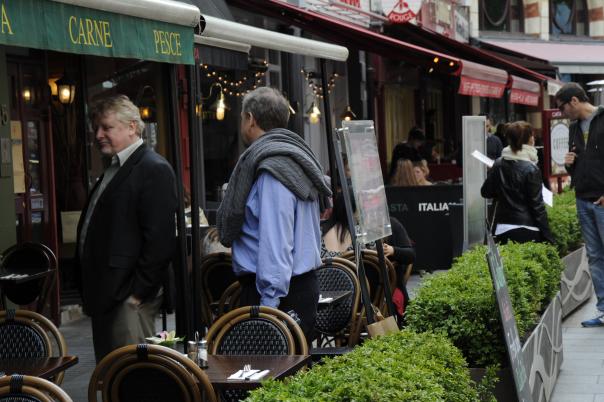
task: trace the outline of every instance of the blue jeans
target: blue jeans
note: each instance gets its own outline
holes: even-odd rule
[[[589,265],[591,273],[594,290],[597,298],[597,302],[596,306],[599,311],[604,313],[604,207],[599,205],[594,205],[593,202],[587,201],[577,198],[576,203],[578,217],[586,247]]]

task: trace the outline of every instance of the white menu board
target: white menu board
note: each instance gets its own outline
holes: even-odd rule
[[[347,155],[358,219],[357,238],[358,243],[367,243],[381,239],[391,235],[391,228],[390,219],[374,128],[374,122],[369,120],[355,120],[353,121],[342,121],[344,143]]]

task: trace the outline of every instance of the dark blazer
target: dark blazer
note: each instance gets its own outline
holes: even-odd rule
[[[89,315],[101,314],[108,311],[133,294],[144,302],[153,298],[167,278],[169,265],[175,248],[175,215],[177,208],[175,176],[171,166],[165,159],[145,145],[141,145],[120,168],[99,198],[89,222],[82,254],[75,259],[81,263],[82,293],[84,309]],[[89,204],[82,212],[78,228],[78,245],[81,229]],[[92,192],[97,190],[100,178]]]

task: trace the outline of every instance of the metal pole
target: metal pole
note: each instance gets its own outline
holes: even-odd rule
[[[170,101],[172,153],[177,186],[178,205],[177,218],[177,228],[178,232],[177,243],[177,247],[173,264],[175,279],[175,284],[176,294],[174,299],[176,304],[175,308],[176,314],[176,332],[179,334],[187,334],[188,337],[192,337],[190,308],[191,304],[189,287],[190,279],[187,258],[186,229],[184,214],[184,189],[182,177],[183,173],[182,168],[179,115],[179,101],[177,71],[178,66],[174,65],[169,65],[170,91]]]
[[[330,99],[328,91],[328,87],[326,63],[325,59],[320,59],[321,69],[321,76],[323,92],[324,117],[326,134],[327,136],[327,143],[329,158],[329,165],[331,180],[331,185],[332,193],[334,197],[337,191],[338,185],[337,181],[336,166],[334,148],[332,137],[333,130],[331,116]]]
[[[200,193],[200,183],[203,179],[203,167],[200,166],[200,153],[201,125],[195,109],[197,97],[197,65],[187,67],[189,99],[188,105],[190,157],[191,165],[190,175],[191,181],[191,248],[192,270],[192,291],[191,300],[193,301],[192,312],[192,331],[201,331],[201,291],[199,271],[201,255],[200,244],[201,240],[199,212],[201,191]]]

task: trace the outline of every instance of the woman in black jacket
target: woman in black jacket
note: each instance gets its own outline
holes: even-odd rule
[[[537,151],[534,147],[534,137],[531,125],[523,120],[508,125],[505,132],[509,146],[503,149],[502,156],[496,160],[481,189],[482,197],[495,199],[493,230],[499,243],[504,244],[510,240],[521,243],[532,241],[553,241],[548,222],[542,195],[542,182],[541,173],[537,165]]]

